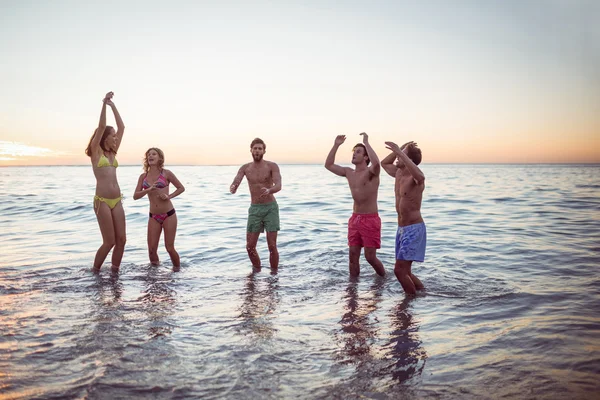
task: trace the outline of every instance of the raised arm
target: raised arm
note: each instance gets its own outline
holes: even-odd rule
[[[185,187],[184,186],[170,170],[165,170],[167,174],[167,178],[169,182],[173,183],[174,187],[176,188],[176,190],[168,195],[168,198],[171,199],[179,195],[185,191]]]
[[[412,176],[416,184],[421,184],[425,181],[425,176],[418,166],[407,156],[403,150],[415,145],[413,142],[408,142],[407,144],[403,145],[402,149],[396,144],[392,142],[385,142],[387,148],[393,151],[404,163],[407,169]]]
[[[106,96],[103,102],[98,126],[90,143],[90,149],[92,153],[96,153],[99,148],[100,148],[100,144],[104,131],[106,127]]]
[[[346,135],[338,135],[335,140],[333,146],[328,155],[324,165],[326,169],[332,172],[337,175],[342,176],[346,176],[346,168],[342,167],[338,165],[334,164],[337,151],[341,144],[343,144],[346,138]]]
[[[110,92],[105,99],[105,104],[111,107],[117,126],[117,132],[116,130],[117,140],[116,146],[117,152],[121,142],[124,134],[125,126],[119,113],[113,101],[112,100],[113,92]]]
[[[363,136],[363,143],[365,146],[370,163],[369,170],[372,175],[379,176],[381,167],[380,162],[375,152],[370,145],[369,142],[367,133],[363,132],[363,133],[359,134]]]
[[[245,170],[248,164],[243,164],[245,165],[241,166],[239,170],[230,187],[230,193],[235,194],[245,175]]]
[[[381,165],[384,170],[392,177],[396,177],[396,172],[398,169],[394,163],[397,157],[396,153],[392,152],[381,161]]]

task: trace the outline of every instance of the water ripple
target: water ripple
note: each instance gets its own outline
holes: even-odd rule
[[[161,266],[148,264],[146,238],[148,201],[124,201],[127,218],[127,248],[120,274],[113,274],[105,267],[98,276],[88,272],[94,254],[101,241],[91,204],[95,185],[89,167],[3,168],[0,210],[2,214],[0,296],[0,389],[8,398],[351,398],[519,398],[524,395],[542,398],[592,398],[600,390],[597,343],[600,321],[595,310],[600,309],[600,245],[600,184],[599,166],[422,165],[428,180],[422,210],[428,229],[427,260],[412,268],[428,289],[414,298],[406,298],[393,274],[396,219],[392,178],[381,178],[378,209],[383,222],[382,247],[378,253],[388,275],[378,279],[363,256],[359,279],[349,279],[346,223],[353,209],[345,179],[326,173],[321,166],[281,166],[285,186],[278,196],[282,228],[278,236],[281,259],[278,271],[269,269],[266,240],[262,234],[256,247],[266,267],[253,271],[246,254],[245,229],[249,198],[246,188],[233,197],[226,191],[238,167],[172,167],[188,190],[173,201],[179,217],[177,247],[184,265],[175,274],[161,238],[159,253]],[[119,175],[123,193],[132,193],[141,168],[120,166]],[[71,185],[37,184],[41,176],[69,176]]]

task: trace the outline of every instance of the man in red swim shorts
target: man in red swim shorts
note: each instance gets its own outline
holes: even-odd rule
[[[376,250],[380,248],[381,239],[381,221],[378,214],[377,201],[378,189],[380,181],[380,161],[369,143],[367,134],[362,132],[363,142],[356,145],[353,150],[352,163],[355,169],[334,164],[337,150],[346,139],[346,135],[338,135],[325,163],[325,168],[337,175],[347,178],[354,202],[353,213],[348,223],[349,267],[350,275],[354,277],[359,275],[360,271],[359,260],[362,246],[365,248],[365,257],[379,276],[385,276],[385,270],[383,265],[376,255]]]

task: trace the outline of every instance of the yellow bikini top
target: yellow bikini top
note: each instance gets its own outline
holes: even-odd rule
[[[102,154],[97,165],[97,167],[107,167],[111,166],[116,168],[117,166],[118,168],[118,162],[115,156],[113,163],[111,165],[107,157],[103,154]]]

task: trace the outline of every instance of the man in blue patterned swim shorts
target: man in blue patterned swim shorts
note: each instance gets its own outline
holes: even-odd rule
[[[425,257],[426,239],[426,228],[420,212],[425,178],[423,173],[417,165],[420,164],[422,158],[421,151],[414,142],[409,142],[400,147],[392,142],[385,142],[386,147],[392,151],[380,164],[388,174],[395,178],[395,188],[396,210],[398,214],[398,228],[396,236],[396,261],[394,271],[406,294],[415,295],[417,290],[424,289],[424,285],[411,271],[413,261],[423,262]]]

